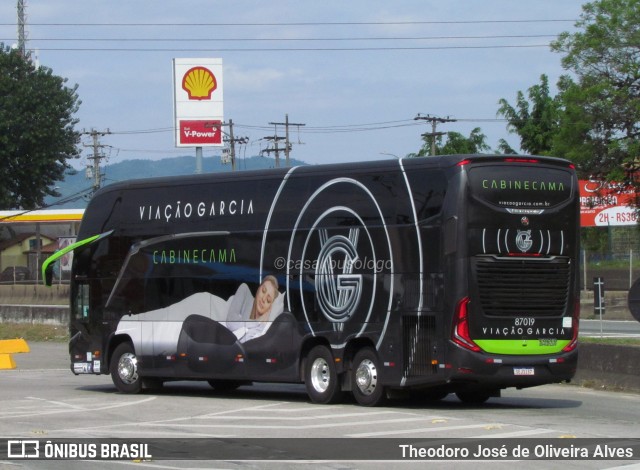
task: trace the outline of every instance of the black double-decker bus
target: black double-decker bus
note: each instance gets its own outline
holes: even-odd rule
[[[71,371],[75,374],[110,374],[119,391],[133,393],[174,380],[205,380],[216,389],[227,390],[256,381],[304,383],[313,403],[335,403],[349,391],[361,405],[376,405],[397,392],[415,391],[437,399],[454,392],[462,401],[480,403],[510,387],[520,388],[571,380],[576,368],[579,307],[577,266],[578,244],[578,197],[576,173],[571,163],[557,158],[462,155],[176,177],[122,182],[101,189],[84,212],[77,243],[49,258],[42,269],[47,273],[56,259],[73,249],[70,334]]]

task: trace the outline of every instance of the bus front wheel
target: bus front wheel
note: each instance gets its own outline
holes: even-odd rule
[[[363,406],[377,406],[382,404],[386,400],[386,395],[384,387],[380,382],[380,374],[379,360],[377,354],[372,348],[366,347],[357,352],[353,361],[352,378],[352,388],[353,394],[357,402]]]
[[[314,403],[324,404],[337,403],[342,398],[342,392],[337,373],[333,356],[330,350],[326,346],[318,345],[313,348],[309,353],[306,359],[305,370],[305,383],[308,395]]]
[[[120,392],[134,394],[142,391],[142,379],[139,374],[138,367],[138,360],[133,347],[130,343],[125,342],[116,347],[112,356],[110,364],[110,371],[113,383]]]

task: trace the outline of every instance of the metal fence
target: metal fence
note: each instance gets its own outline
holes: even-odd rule
[[[599,252],[590,252],[587,250],[582,250],[581,254],[580,265],[581,289],[586,290],[593,290],[593,286],[594,278],[603,278],[607,290],[626,291],[630,289],[634,282],[640,278],[640,251],[634,251],[632,248],[625,251]]]
[[[628,291],[636,280],[640,277],[640,226],[604,226],[602,227],[586,227],[581,229],[581,250],[580,266],[581,286],[583,290],[593,290],[593,277],[599,277],[603,278],[606,290]]]
[[[0,260],[0,282],[13,284],[25,282],[31,282],[35,281],[38,275],[36,267],[37,266],[35,256],[30,255],[14,256],[6,254],[3,254]]]

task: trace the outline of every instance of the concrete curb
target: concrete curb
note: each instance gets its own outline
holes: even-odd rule
[[[579,344],[579,351],[578,368],[572,383],[589,387],[640,392],[640,347],[618,346],[588,343],[590,344]]]
[[[60,326],[66,326],[69,322],[69,305],[27,305],[15,304],[13,305],[0,305],[0,322],[4,323],[37,324],[42,324]]]

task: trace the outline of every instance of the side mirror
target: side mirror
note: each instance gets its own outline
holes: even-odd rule
[[[50,287],[52,286],[53,278],[53,269],[54,263],[51,263],[44,266],[42,270],[43,278],[44,285]]]
[[[112,234],[113,230],[81,240],[69,245],[62,249],[56,252],[45,260],[42,266],[42,278],[46,286],[51,286],[53,279],[53,265],[59,258],[72,251],[91,244],[104,238]]]

